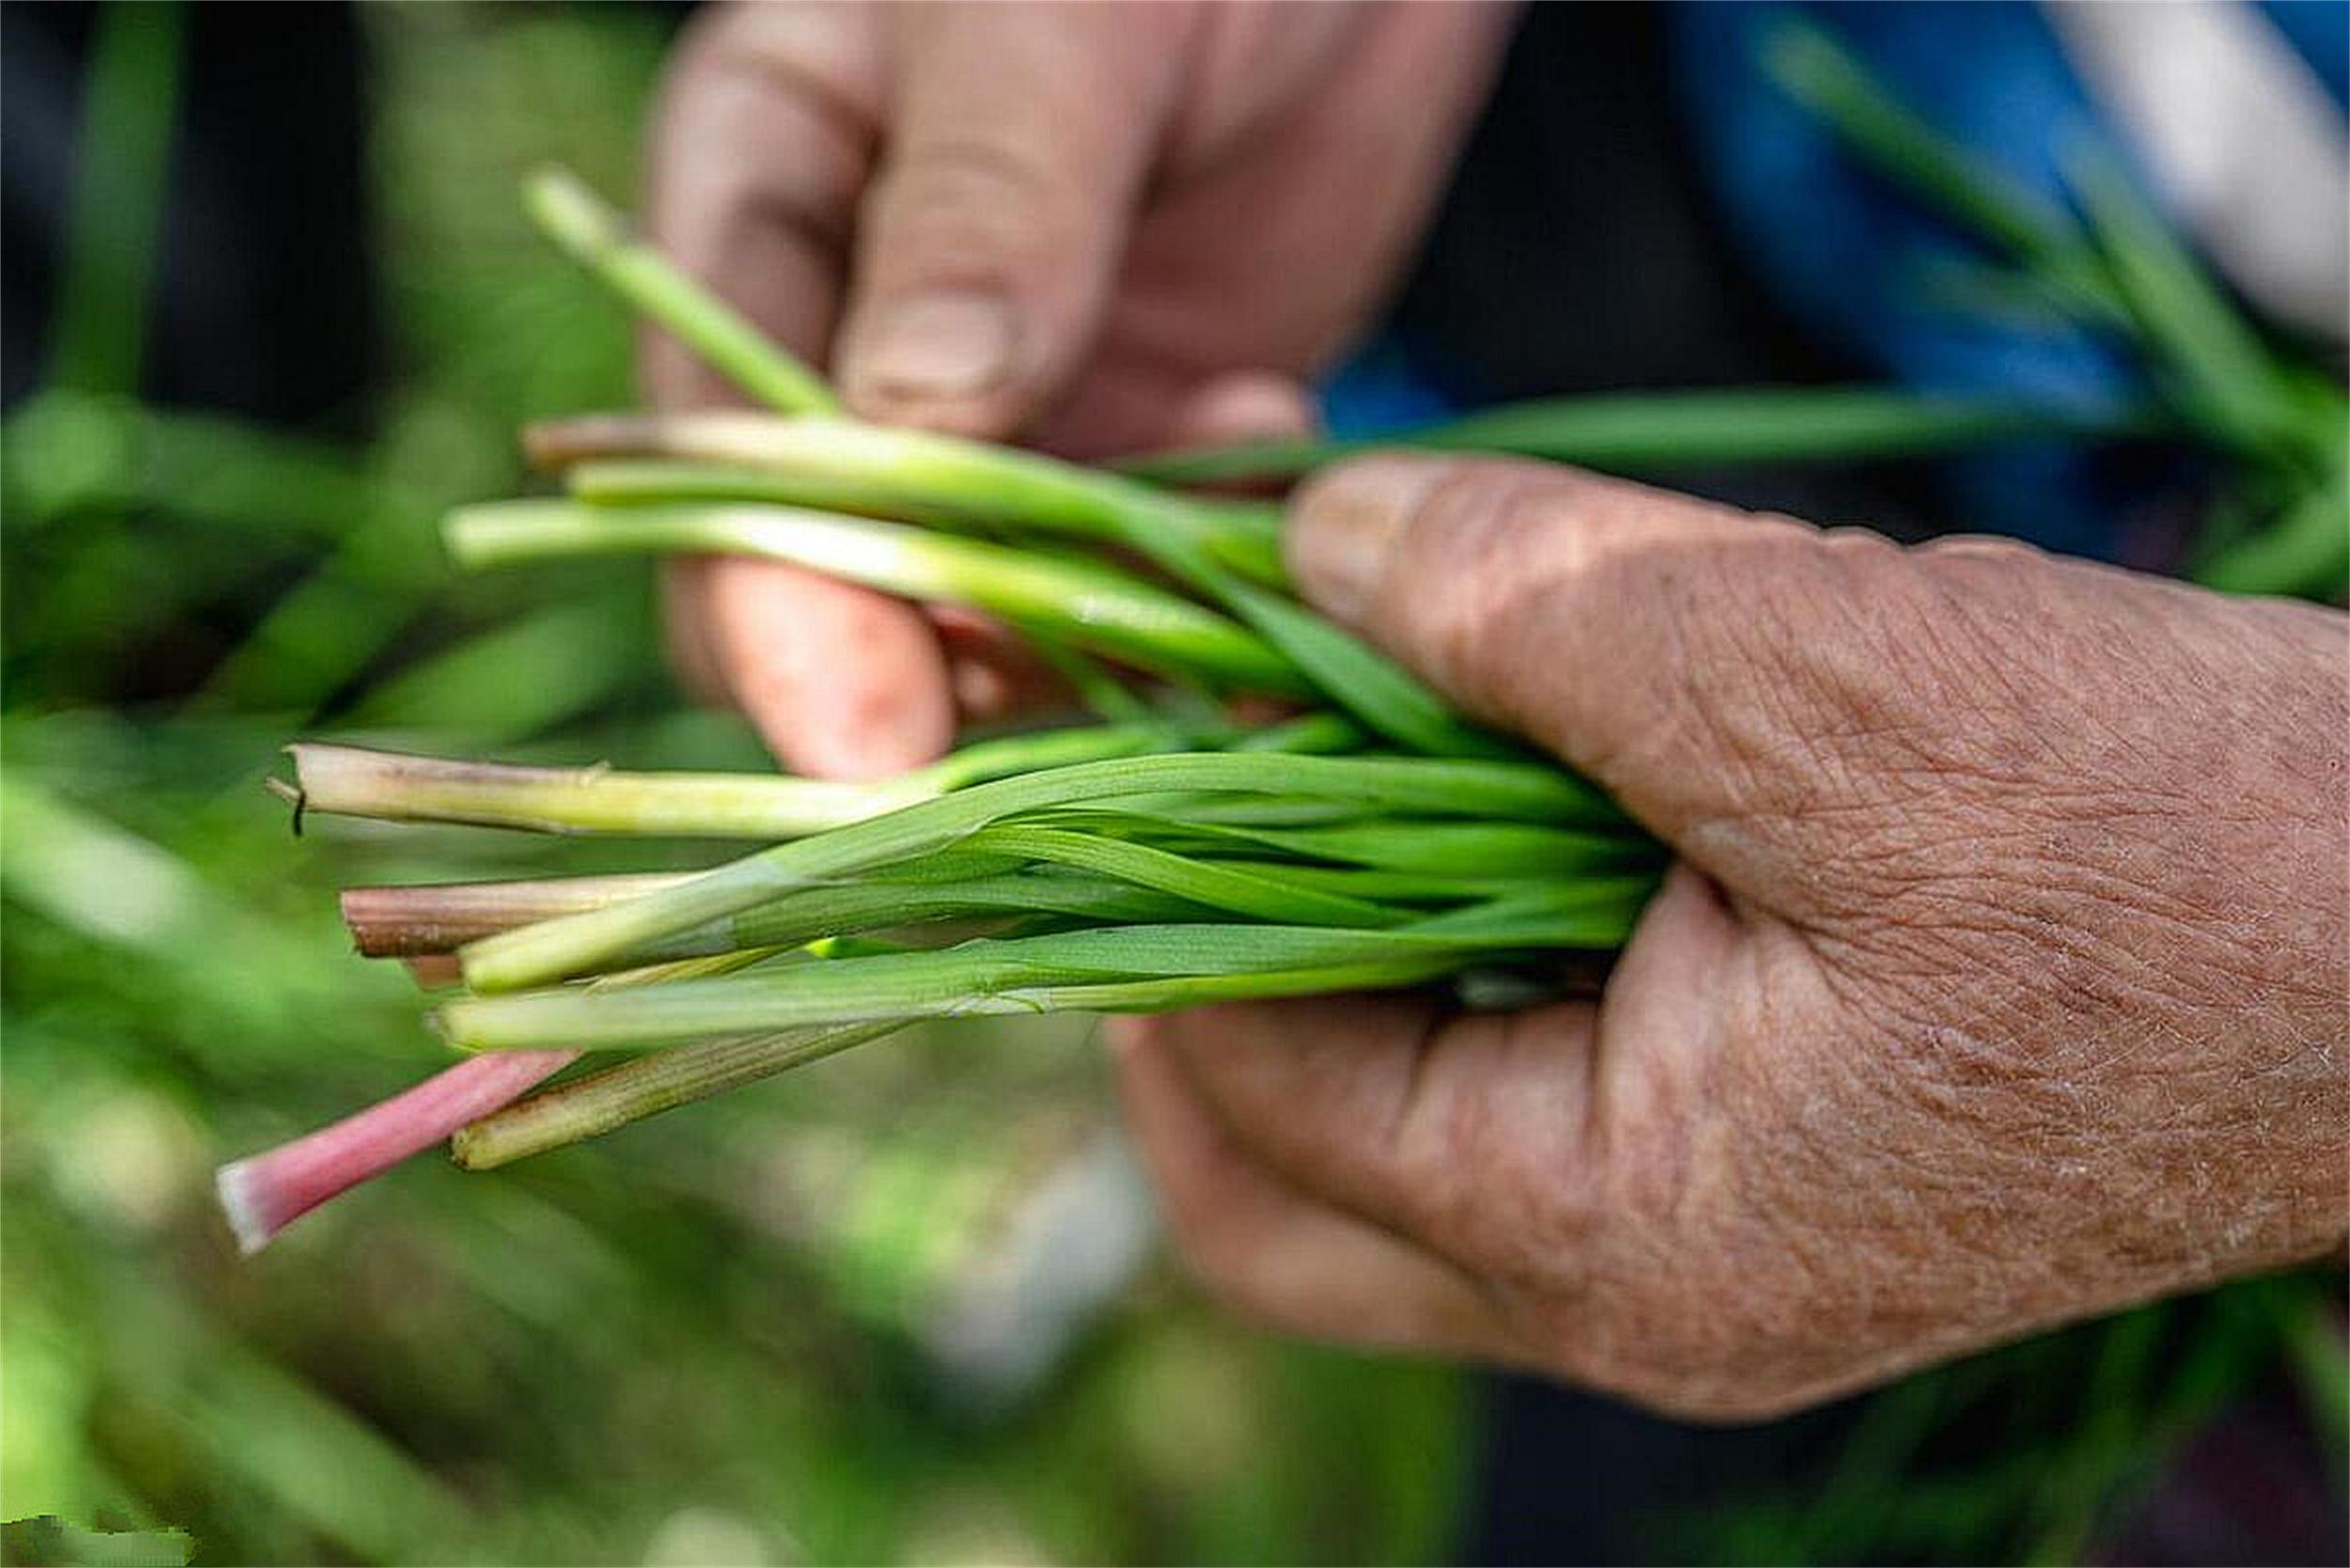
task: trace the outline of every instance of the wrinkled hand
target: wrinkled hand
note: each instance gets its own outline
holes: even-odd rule
[[[1496,56],[1511,13],[1501,6],[1077,4],[738,5],[713,8],[693,25],[674,58],[654,133],[650,227],[663,246],[791,349],[830,365],[851,410],[864,416],[995,439],[1016,436],[1080,455],[1296,427],[1305,411],[1289,380],[1332,355],[1374,307],[1418,232]],[[1021,662],[970,617],[925,618],[909,606],[770,562],[688,562],[672,574],[671,622],[686,673],[742,705],[782,758],[804,771],[854,776],[890,772],[932,756],[951,738],[957,706],[984,711],[1015,696]],[[670,344],[654,343],[646,359],[651,395],[671,407],[728,400],[724,387]]]
[[[1120,1056],[1132,1115],[1188,1260],[1212,1289],[1273,1322],[1324,1337],[1485,1357],[1559,1374],[1691,1417],[1747,1418],[1783,1410],[2046,1325],[2340,1247],[2350,1221],[2350,623],[2336,611],[2236,600],[1996,542],[1960,541],[1913,550],[1540,465],[1377,458],[1325,477],[1294,510],[1292,565],[1314,601],[1409,663],[1473,713],[1535,740],[1606,786],[1681,856],[1597,1001],[1474,1017],[1411,996],[1243,1005],[1129,1025]]]

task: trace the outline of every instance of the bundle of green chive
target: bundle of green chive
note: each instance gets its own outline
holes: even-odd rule
[[[912,1020],[987,1012],[1155,1011],[1202,1002],[1444,981],[1524,996],[1557,980],[1559,953],[1621,946],[1663,868],[1663,850],[1592,787],[1460,718],[1405,670],[1298,604],[1283,577],[1276,507],[1169,488],[1199,480],[1289,480],[1351,449],[1347,443],[1279,443],[1164,455],[1101,471],[986,444],[873,426],[848,417],[822,381],[663,261],[576,180],[549,171],[528,184],[529,212],[554,240],[620,296],[774,411],[586,416],[531,430],[526,446],[566,494],[461,509],[445,526],[453,559],[474,569],[587,555],[735,553],[767,556],[905,597],[979,609],[1023,634],[1079,691],[1101,723],[978,742],[932,767],[884,784],[510,767],[299,745],[291,794],[305,810],[554,831],[746,839],[768,846],[701,874],[353,890],[344,910],[363,952],[400,956],[468,991],[437,1013],[447,1041],[467,1052],[527,1054],[468,1097],[437,1101],[369,1158],[449,1130],[461,1164],[498,1165],[876,1038]],[[2086,165],[2078,217],[2006,187],[1914,120],[1821,34],[1791,30],[1775,63],[1784,83],[1869,160],[2014,258],[2008,288],[2138,347],[2165,392],[2163,406],[2094,420],[2029,405],[1842,388],[1630,396],[1515,406],[1405,437],[1418,446],[1534,454],[1615,468],[1932,452],[2020,435],[2194,439],[2229,460],[2229,505],[2199,575],[2233,589],[2337,595],[2349,559],[2339,384],[2270,348],[2116,180]],[[249,1240],[364,1172],[346,1148],[319,1144],[306,1195],[260,1202],[252,1161],[223,1181]],[[1226,716],[1237,695],[1280,698],[1300,716],[1249,730]],[[508,1105],[581,1051],[611,1063]]]

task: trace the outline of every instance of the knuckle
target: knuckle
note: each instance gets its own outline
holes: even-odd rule
[[[1371,609],[1372,619],[1395,639],[1418,651],[1423,666],[1441,682],[1456,690],[1484,691],[1495,678],[1508,680],[1526,664],[1512,648],[1504,659],[1497,635],[1538,573],[1537,565],[1559,552],[1564,511],[1573,502],[1559,493],[1574,478],[1529,464],[1466,462],[1450,467],[1417,499],[1399,529],[1388,567]]]
[[[703,8],[685,21],[660,73],[666,90],[672,96],[710,71],[720,69],[740,50],[747,18],[744,8],[715,6]]]
[[[1585,1264],[1601,1246],[1609,1211],[1601,1184],[1613,1178],[1595,1155],[1580,1074],[1559,1074],[1526,1094],[1494,1093],[1495,1061],[1545,1054],[1555,1048],[1557,1025],[1540,1013],[1519,1013],[1457,1022],[1431,1046],[1418,1074],[1419,1089],[1394,1135],[1398,1168],[1409,1176],[1392,1195],[1407,1226],[1441,1251],[1493,1278],[1555,1297],[1579,1294],[1586,1285]],[[1448,1064],[1441,1052],[1468,1052]]]
[[[1700,684],[1724,679],[1719,622],[1735,618],[1741,587],[1712,559],[1733,539],[1756,538],[1785,547],[1773,532],[1725,533],[1725,510],[1605,477],[1533,463],[1463,463],[1429,485],[1401,526],[1369,614],[1382,639],[1412,651],[1415,664],[1477,714],[1558,745],[1562,715],[1592,707],[1572,692],[1575,681],[1618,684],[1625,694],[1616,712],[1633,715],[1611,727],[1644,744],[1706,715],[1688,712]],[[1652,726],[1637,713],[1641,700],[1658,708]]]
[[[1848,842],[1875,820],[1926,733],[1946,724],[1950,696],[1920,676],[1921,648],[1931,639],[1919,615],[1917,575],[1898,545],[1860,530],[1830,535],[1758,519],[1753,531],[1715,551],[1665,549],[1623,561],[1622,573],[1597,573],[1590,588],[1604,598],[1633,598],[1650,608],[1645,646],[1662,667],[1652,745],[1657,752],[1706,760],[1709,796],[1769,838],[1804,823],[1826,831],[1830,842]]]
[[[674,137],[701,132],[713,117],[731,116],[732,87],[761,80],[761,63],[773,51],[760,32],[762,6],[718,6],[704,8],[686,22],[659,75],[656,118],[667,135]]]
[[[872,196],[878,220],[901,233],[911,231],[925,238],[922,254],[941,261],[962,254],[981,265],[1000,264],[1004,259],[1043,259],[1063,253],[1073,242],[1081,218],[1069,183],[1046,149],[1008,130],[965,129],[904,147],[876,185]]]
[[[800,238],[824,255],[846,251],[857,193],[867,184],[878,134],[870,100],[873,89],[825,26],[791,5],[719,8],[691,21],[661,80],[650,147],[647,217],[653,235],[687,260],[733,255],[746,240],[770,227]]]

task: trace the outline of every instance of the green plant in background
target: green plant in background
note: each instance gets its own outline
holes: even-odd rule
[[[1976,161],[1909,110],[1826,30],[1788,20],[1769,39],[1765,63],[1782,89],[1823,119],[1851,153],[2006,259],[1974,280],[1981,297],[2035,303],[2059,319],[2133,350],[2167,412],[2169,428],[2227,459],[2227,475],[2191,576],[2217,588],[2340,601],[2350,583],[2350,495],[2345,494],[2350,403],[2338,378],[2265,339],[2123,177],[2111,150],[2089,141],[2068,150],[2076,212],[2044,200]]]
[[[1462,1386],[1449,1374],[1289,1347],[1213,1320],[1143,1271],[1136,1178],[1104,1143],[1104,1086],[1081,1026],[1017,1025],[1001,1045],[921,1034],[679,1121],[534,1162],[488,1184],[417,1161],[267,1258],[241,1263],[209,1211],[209,1165],[394,1090],[431,1055],[405,977],[353,959],[328,917],[340,884],[577,870],[665,875],[698,863],[692,847],[614,840],[588,847],[459,828],[317,830],[297,842],[250,798],[288,732],[748,771],[764,758],[731,717],[674,713],[642,577],[623,564],[453,576],[431,530],[448,506],[521,485],[517,425],[623,397],[629,341],[592,281],[555,266],[509,200],[520,171],[559,151],[604,182],[624,184],[665,27],[634,8],[364,8],[379,75],[372,149],[394,364],[364,447],[130,402],[127,374],[53,381],[0,427],[8,642],[0,750],[7,1092],[0,1099],[0,1514],[59,1516],[68,1530],[181,1529],[197,1560],[1420,1560],[1442,1553],[1468,1448]],[[91,135],[133,143],[167,126],[178,11],[142,5],[105,9]],[[69,313],[102,319],[58,340],[137,320],[146,248],[129,242]],[[1078,1242],[1112,1270],[1089,1299],[1039,1307],[1036,1282]],[[187,661],[196,698],[133,705],[118,699],[159,658]],[[10,1532],[8,1557],[82,1550],[64,1530]],[[145,233],[136,180],[107,187],[108,221]]]
[[[387,74],[379,135],[393,303],[413,367],[384,400],[381,439],[364,453],[126,404],[121,383],[45,394],[5,430],[8,525],[12,587],[5,772],[7,955],[5,1511],[190,1531],[203,1560],[1015,1558],[1422,1560],[1441,1555],[1471,1445],[1452,1376],[1268,1343],[1112,1273],[1108,1313],[1020,1337],[1024,1248],[1133,1237],[1133,1177],[1101,1141],[1101,1089],[1077,1020],[979,1021],[847,1056],[822,1071],[480,1179],[421,1162],[318,1217],[286,1251],[240,1265],[200,1217],[204,1165],[385,1093],[427,1058],[405,980],[350,959],[323,915],[333,886],[361,878],[399,884],[378,933],[431,971],[451,941],[518,918],[513,881],[452,914],[407,889],[457,875],[519,878],[551,897],[672,887],[713,857],[692,844],[341,822],[293,846],[249,795],[283,733],[326,726],[347,740],[750,771],[758,749],[731,720],[668,713],[638,574],[598,560],[452,580],[430,541],[437,511],[522,482],[505,433],[518,423],[615,400],[626,342],[589,282],[549,268],[506,198],[516,171],[558,152],[615,184],[661,38],[640,16],[420,8],[371,13]],[[1705,1522],[1691,1556],[1763,1558],[2068,1556],[2154,1459],[2288,1352],[2338,1392],[2340,1341],[2304,1281],[2275,1280],[2014,1348],[1887,1391],[1820,1487]],[[998,859],[1050,866],[1067,914],[1183,921],[1202,911],[1367,921],[1357,903],[1418,911],[1489,896],[1463,868],[1365,863],[1380,837],[1273,796],[1299,820],[1211,823],[1187,838],[1089,816],[1007,826]],[[1590,401],[1504,416],[1469,440],[1610,465],[1936,447],[2052,424],[2042,411],[1840,391]],[[496,1165],[838,1046],[838,1035],[658,1050],[474,1124],[460,1157]],[[768,503],[862,513],[851,491],[890,471],[789,475],[640,422],[559,460],[582,505]],[[110,681],[140,655],[118,596],[151,593],[141,618],[167,621],[292,568],[299,575],[180,712],[112,708]],[[921,896],[1039,900],[1034,870],[964,865],[948,879],[822,889],[833,905],[749,909],[660,939],[677,948],[779,945]],[[1168,549],[1261,613],[1270,561],[1262,508],[1192,503]],[[2224,440],[2244,541],[2326,492],[2288,439]],[[661,831],[767,831],[760,809],[869,809],[766,778],[718,801],[691,780]],[[1118,756],[1235,743],[1201,701],[1074,733]],[[898,493],[878,510],[988,536],[1057,515],[1030,492],[1013,516],[967,518],[948,496]],[[1186,454],[1133,465],[1134,477],[1301,471],[1324,451]],[[1021,736],[928,782],[946,795],[1034,763]],[[2001,1419],[1992,1471],[1948,1464],[1937,1432]],[[109,24],[133,81],[172,40],[128,19]],[[2176,405],[2110,433],[2217,426]],[[1217,611],[1307,668],[1283,641],[1218,597]],[[2314,422],[2333,386],[2286,370]],[[828,964],[905,961],[845,943]]]

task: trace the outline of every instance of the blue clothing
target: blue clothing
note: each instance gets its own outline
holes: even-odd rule
[[[1668,17],[1674,79],[1691,141],[1742,261],[1808,336],[1851,363],[1861,377],[1945,393],[2027,393],[2054,406],[2099,412],[2141,400],[2139,371],[2127,355],[2074,326],[2024,310],[1989,308],[1962,292],[1988,257],[1971,237],[1852,159],[1825,126],[1781,91],[1761,65],[1762,42],[1793,11],[1828,28],[1920,116],[2029,190],[2065,202],[2060,158],[2099,133],[2099,115],[2037,5],[1934,1],[1819,4],[1682,4]],[[1948,464],[1956,511],[1973,526],[1999,529],[2068,553],[2110,557],[2127,551],[2115,524],[2150,480],[2143,472],[2120,480],[2095,454],[2051,444],[2023,444]],[[1347,367],[1329,386],[1329,417],[1340,430],[1391,429],[1427,412],[1427,391],[1389,347]],[[2331,1],[2261,7],[2341,101],[2350,85],[2350,5]]]

